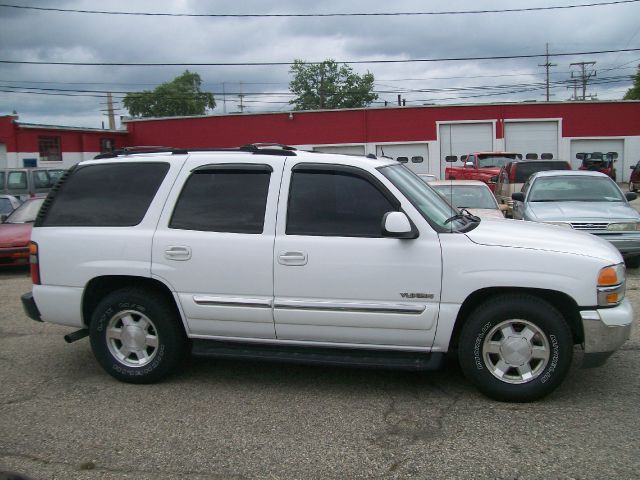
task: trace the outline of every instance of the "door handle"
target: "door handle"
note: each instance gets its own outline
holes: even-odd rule
[[[299,266],[306,265],[308,260],[307,254],[303,252],[293,251],[284,251],[279,253],[278,260],[279,264],[287,266]]]
[[[191,248],[187,246],[169,246],[165,251],[165,257],[170,260],[183,261],[189,260],[191,257]]]

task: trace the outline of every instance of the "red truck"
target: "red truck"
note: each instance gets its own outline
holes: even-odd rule
[[[445,170],[445,179],[470,180],[479,180],[485,182],[493,192],[496,185],[498,175],[502,166],[512,160],[518,159],[522,159],[522,155],[518,153],[508,152],[474,152],[467,155],[460,156],[463,166],[447,166]],[[452,163],[457,162],[458,158],[455,156],[447,156],[446,161]]]

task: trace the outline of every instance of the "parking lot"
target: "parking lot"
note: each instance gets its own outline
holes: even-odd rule
[[[0,469],[22,472],[35,479],[283,478],[628,478],[637,477],[640,461],[640,434],[637,427],[640,398],[640,335],[636,327],[630,340],[601,368],[589,370],[578,369],[579,351],[567,381],[546,400],[531,404],[506,404],[487,400],[466,382],[455,365],[438,372],[423,373],[282,365],[194,359],[166,383],[138,386],[119,383],[104,373],[94,360],[87,338],[67,346],[61,336],[70,329],[31,321],[22,312],[18,295],[30,289],[30,280],[24,270],[0,271],[0,385]],[[627,295],[640,312],[640,272],[631,270]]]

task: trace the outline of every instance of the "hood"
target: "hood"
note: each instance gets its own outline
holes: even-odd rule
[[[624,202],[532,202],[527,205],[528,212],[533,214],[535,218],[541,221],[601,221],[608,222],[620,220],[640,221],[640,214],[634,209]]]
[[[475,243],[490,246],[498,246],[559,252],[587,256],[603,259],[613,264],[622,262],[622,258],[618,250],[608,242],[593,235],[575,231],[566,227],[515,220],[510,221],[482,220],[474,230],[466,233],[467,237]]]
[[[0,224],[0,247],[16,247],[25,246],[29,243],[31,234],[32,227],[32,223],[17,223],[15,224]]]

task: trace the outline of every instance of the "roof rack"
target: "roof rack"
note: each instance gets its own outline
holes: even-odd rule
[[[240,151],[266,155],[294,156],[297,148],[277,143],[254,143],[252,144],[247,144],[234,148],[179,148],[159,146],[134,146],[115,149],[111,152],[107,153],[102,153],[95,156],[94,159],[116,158],[120,155],[125,155],[143,153],[169,153],[177,155],[182,154],[186,154],[190,152],[207,151]]]

